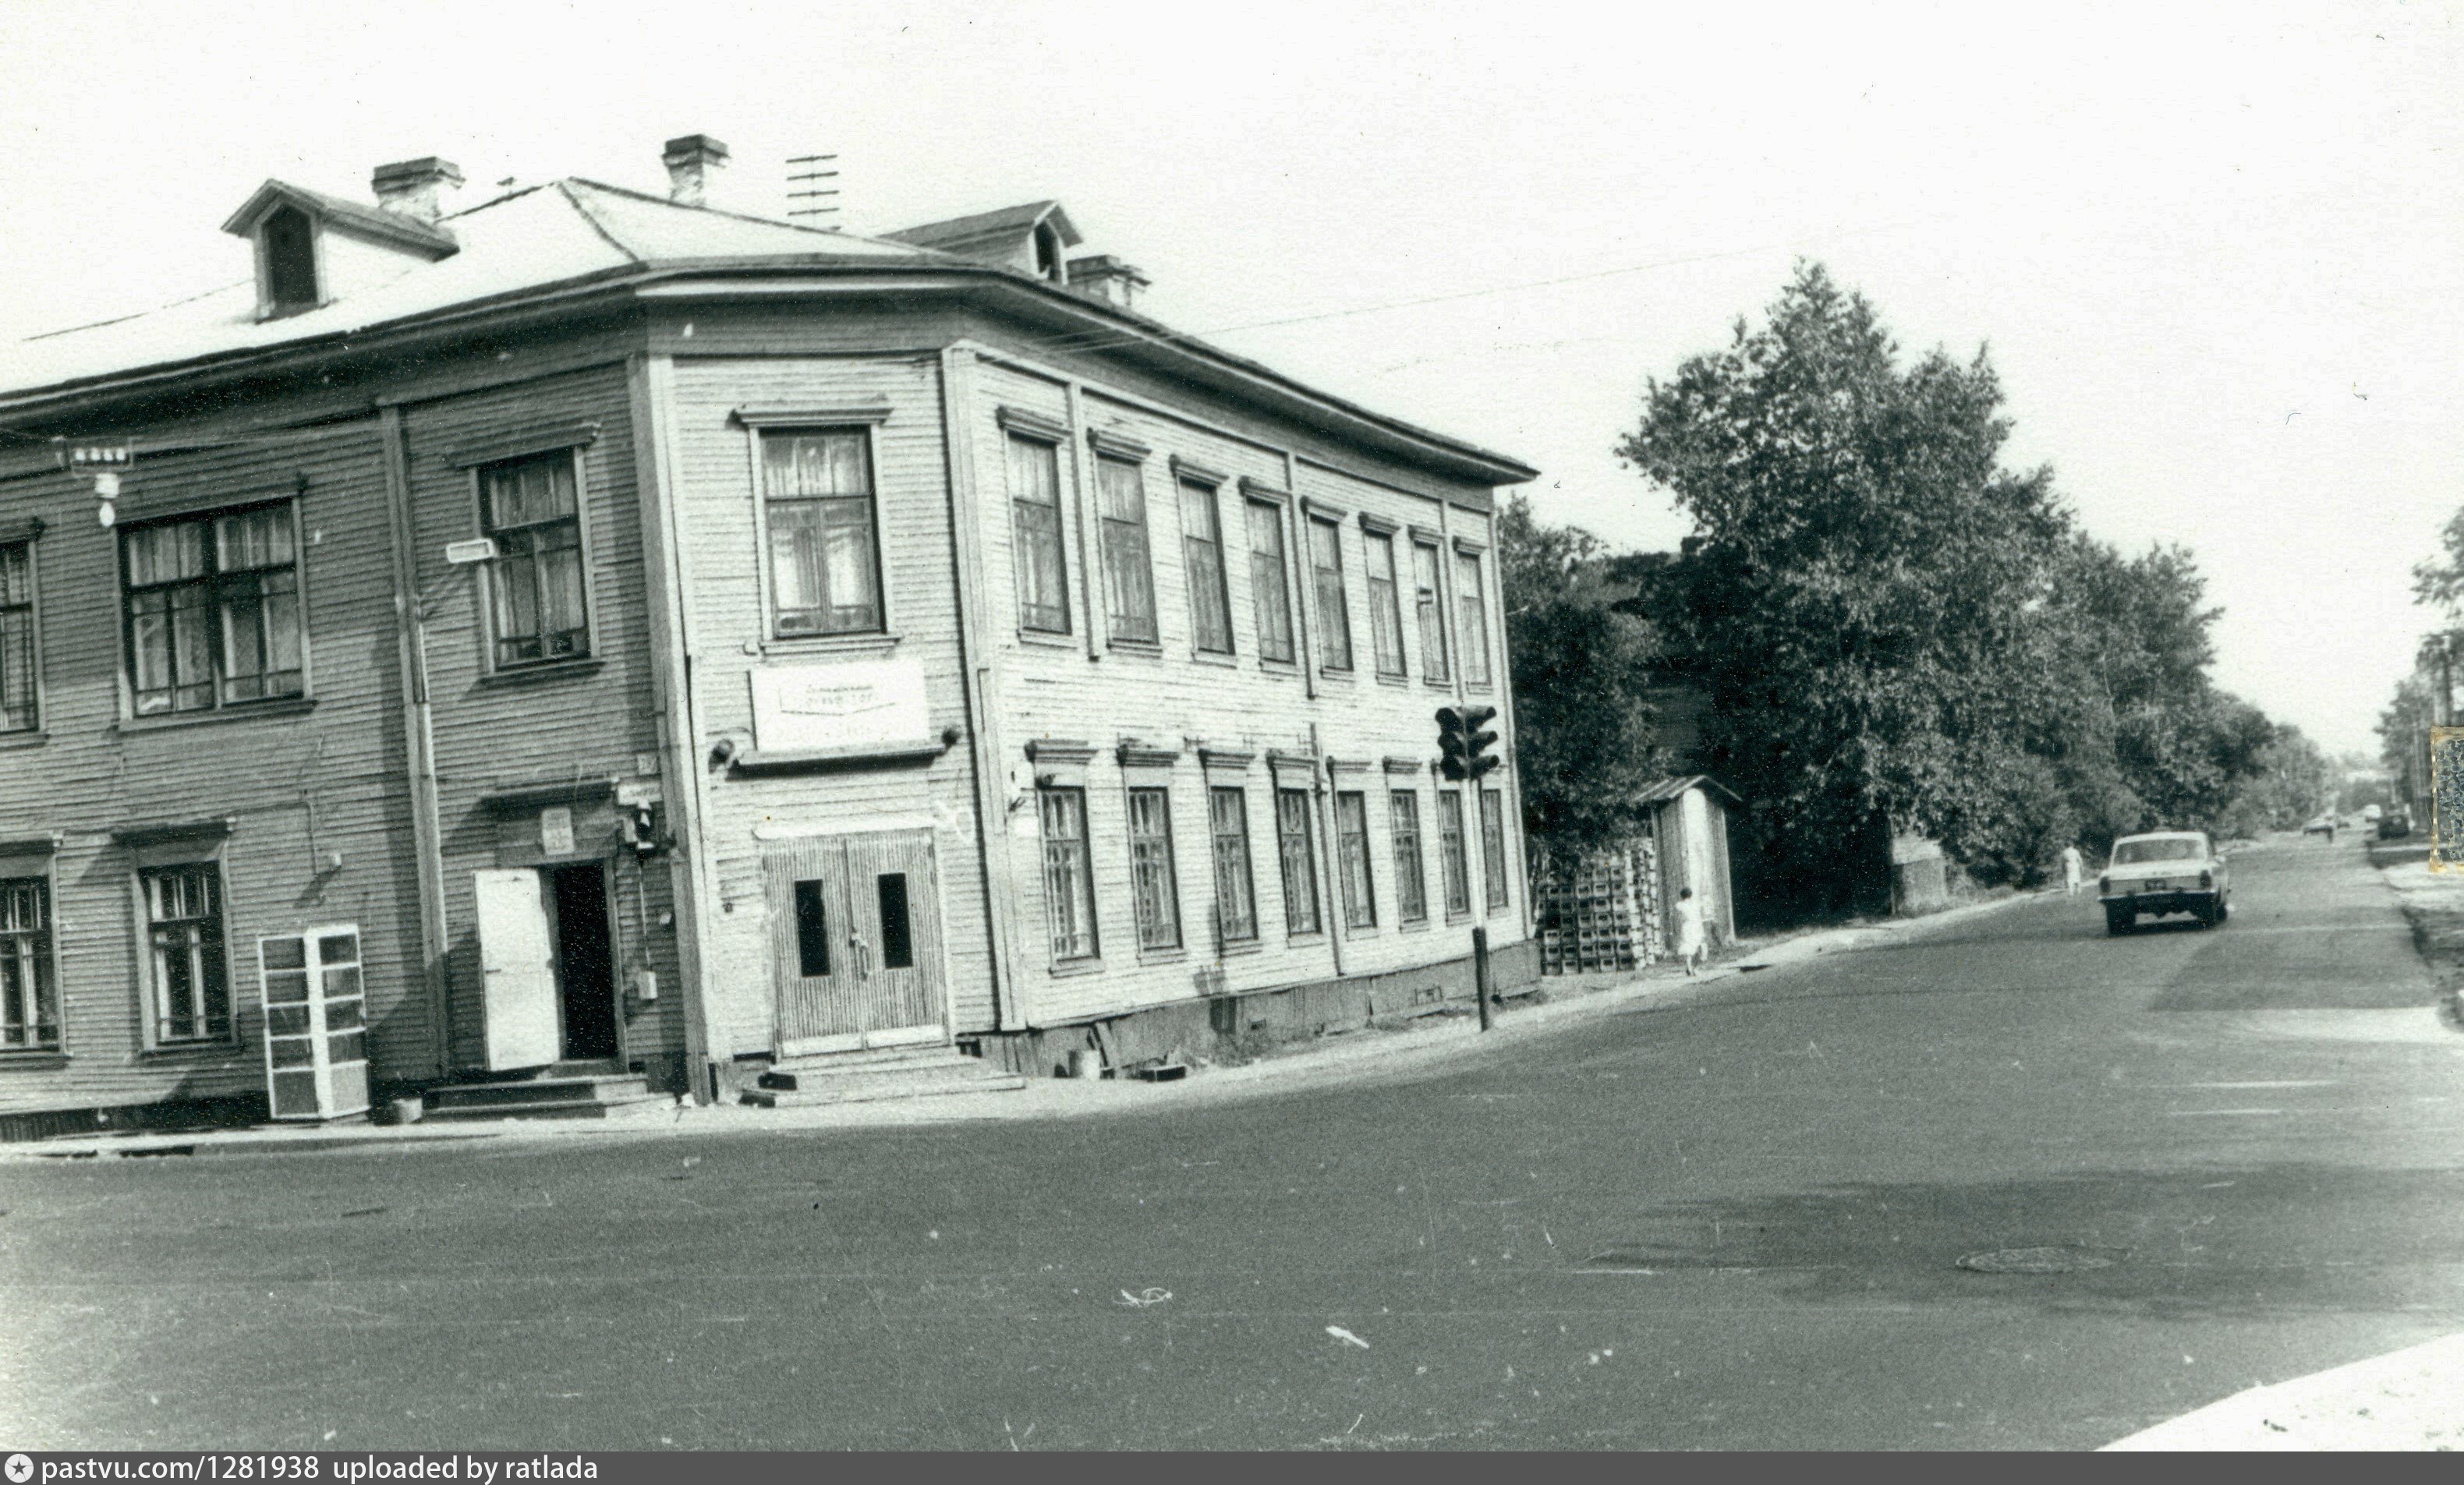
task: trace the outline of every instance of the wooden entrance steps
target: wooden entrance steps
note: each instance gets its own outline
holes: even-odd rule
[[[759,1076],[756,1086],[742,1091],[741,1103],[765,1107],[791,1107],[885,1100],[1012,1091],[1024,1087],[1026,1080],[945,1045],[801,1057],[781,1060]]]
[[[423,1095],[424,1120],[487,1120],[516,1118],[604,1118],[613,1108],[661,1098],[640,1073],[598,1070],[569,1071],[552,1067],[534,1074],[475,1082],[447,1084],[428,1089]]]

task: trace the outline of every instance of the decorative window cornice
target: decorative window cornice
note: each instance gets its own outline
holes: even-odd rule
[[[1089,428],[1087,435],[1090,447],[1099,454],[1136,461],[1143,461],[1152,455],[1153,450],[1151,446],[1113,430]]]
[[[1364,532],[1374,535],[1391,536],[1401,530],[1400,522],[1364,511],[1357,517],[1360,526]]]
[[[1418,544],[1432,546],[1442,546],[1444,538],[1441,532],[1416,524],[1411,524],[1407,528],[1413,541]]]
[[[1169,461],[1176,479],[1211,487],[1220,487],[1229,481],[1229,476],[1223,472],[1175,454]],[[1249,482],[1244,480],[1241,483],[1246,488]]]
[[[598,438],[601,428],[597,421],[507,433],[456,448],[446,456],[449,465],[465,469],[530,455],[588,446]]]
[[[1456,535],[1452,540],[1455,551],[1461,555],[1477,557],[1486,552],[1488,546],[1485,542]]]
[[[1312,518],[1339,523],[1351,514],[1351,510],[1314,497],[1303,497],[1301,501],[1302,508]]]
[[[1330,775],[1369,774],[1378,765],[1368,759],[1345,759],[1328,758],[1327,765]]]
[[[1124,769],[1168,770],[1176,766],[1181,755],[1180,748],[1149,744],[1133,738],[1123,738],[1115,750],[1118,763]]]
[[[1040,738],[1025,743],[1025,753],[1030,762],[1040,765],[1059,764],[1083,766],[1092,758],[1097,751],[1094,745],[1081,740]]]
[[[1209,772],[1244,773],[1253,763],[1256,756],[1254,750],[1201,745],[1199,751],[1202,766]]]
[[[1289,491],[1279,487],[1269,485],[1245,476],[1239,481],[1243,493],[1248,497],[1285,503],[1288,503],[1292,497]]]
[[[0,544],[11,544],[22,541],[29,541],[41,537],[45,529],[44,523],[38,516],[11,520],[0,520]]]
[[[1418,775],[1429,766],[1427,760],[1388,754],[1382,761],[1385,772],[1390,775]]]
[[[1008,432],[1052,443],[1067,443],[1070,434],[1065,423],[1032,410],[1002,404],[996,411],[996,418],[1001,427]]]
[[[133,824],[115,828],[109,833],[115,844],[126,849],[141,849],[164,845],[209,844],[223,841],[232,833],[235,821],[229,818],[187,821]]]
[[[886,400],[869,400],[859,403],[817,404],[757,404],[738,406],[730,414],[734,422],[750,428],[783,426],[816,426],[881,424],[889,419],[891,409]]]

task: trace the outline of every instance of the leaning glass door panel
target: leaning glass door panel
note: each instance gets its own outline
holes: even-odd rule
[[[363,1112],[370,1104],[359,933],[355,926],[341,926],[259,937],[258,948],[263,999],[270,1111],[275,1119],[328,1120]]]

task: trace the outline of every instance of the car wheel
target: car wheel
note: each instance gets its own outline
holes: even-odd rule
[[[2106,913],[2108,936],[2120,936],[2131,930],[2135,924],[2135,913],[2124,909],[2107,908]]]
[[[2230,917],[2231,912],[2229,897],[2220,896],[2214,909],[2212,923],[2219,926],[2226,922]]]

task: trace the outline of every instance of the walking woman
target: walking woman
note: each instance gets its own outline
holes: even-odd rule
[[[1702,906],[1695,899],[1691,887],[1681,888],[1674,909],[1673,938],[1675,951],[1683,960],[1687,977],[1694,977],[1705,949],[1705,940]]]

